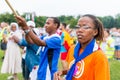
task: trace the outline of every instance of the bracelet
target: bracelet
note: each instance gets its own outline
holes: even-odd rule
[[[24,30],[25,34],[27,34],[32,30],[30,29],[26,29],[28,30]]]

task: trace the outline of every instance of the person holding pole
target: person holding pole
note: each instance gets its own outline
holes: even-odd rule
[[[40,45],[40,59],[38,71],[37,80],[53,80],[53,75],[57,70],[57,66],[60,53],[61,43],[61,39],[59,35],[57,33],[57,29],[58,29],[60,25],[60,21],[55,17],[51,17],[47,19],[45,25],[44,24],[45,29],[48,34],[47,36],[41,36],[41,38],[38,38],[38,36],[36,36],[30,28],[30,27],[27,26],[25,19],[20,16],[16,16],[17,21],[20,26],[21,26],[24,31],[26,35],[26,39],[28,43],[37,44],[39,47]]]

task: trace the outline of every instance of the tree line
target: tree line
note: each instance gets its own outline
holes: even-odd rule
[[[118,14],[114,17],[110,16],[105,16],[103,17],[97,16],[102,22],[105,28],[112,28],[113,27],[120,28],[120,14]],[[73,16],[69,16],[61,15],[62,16],[58,16],[59,20],[62,22],[64,22],[70,25],[71,28],[74,28],[76,26],[78,19],[82,16],[80,15],[76,16],[78,17]],[[2,21],[10,23],[12,22],[16,22],[14,15],[7,12],[6,13],[0,14],[0,22],[4,22]],[[43,27],[47,18],[47,16],[35,16],[34,19],[35,22],[37,27]],[[26,14],[24,13],[22,16],[25,18]]]

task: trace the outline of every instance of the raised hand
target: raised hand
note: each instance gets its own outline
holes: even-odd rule
[[[26,23],[26,21],[23,17],[19,16],[15,16],[18,24],[20,25],[18,26],[21,26],[23,30],[25,30],[29,29],[29,28]]]

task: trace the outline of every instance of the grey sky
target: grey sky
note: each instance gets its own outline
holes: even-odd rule
[[[67,15],[71,15],[76,16],[80,14],[82,15],[85,14],[93,14],[97,16],[107,16],[109,15],[114,16],[119,13],[120,13],[120,5],[119,0],[9,0],[10,4],[11,3],[14,8],[15,9],[21,14],[23,14],[25,12],[36,12],[37,15],[48,16],[54,16]],[[1,6],[0,10],[0,14],[6,12],[10,12],[11,14],[11,11],[7,4],[6,5],[5,0],[0,0],[0,6]]]

